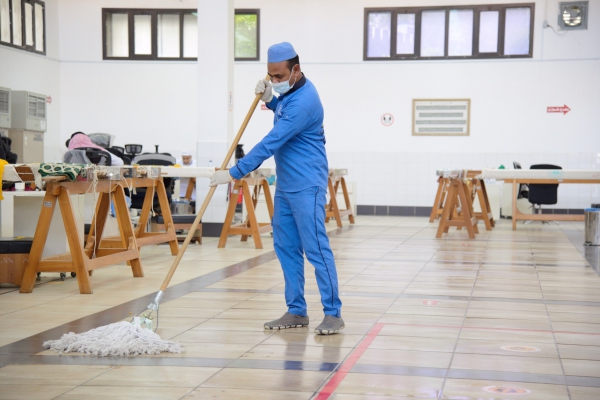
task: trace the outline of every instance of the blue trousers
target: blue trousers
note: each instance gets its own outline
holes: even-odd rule
[[[337,273],[333,256],[325,228],[325,214],[326,194],[323,188],[311,187],[299,192],[284,192],[277,190],[274,199],[274,216],[272,221],[275,250],[282,267],[285,283],[285,297],[289,313],[302,316],[307,316],[307,306],[304,296],[305,279],[304,274],[304,253],[308,260],[315,268],[316,279],[320,293],[325,315],[341,317],[341,301],[339,297]]]

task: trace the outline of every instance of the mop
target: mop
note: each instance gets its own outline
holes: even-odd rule
[[[143,354],[158,354],[162,352],[180,353],[186,351],[181,345],[173,341],[163,340],[155,332],[158,327],[159,304],[182,257],[195,232],[202,217],[217,187],[213,186],[209,191],[174,261],[153,301],[143,310],[135,316],[131,322],[122,321],[94,329],[80,334],[70,333],[65,334],[58,340],[45,341],[42,347],[62,353],[76,352],[100,356],[133,356]],[[248,123],[262,96],[260,92],[255,98],[240,128],[229,149],[220,169],[226,169],[238,143]],[[271,78],[267,74],[266,81]]]

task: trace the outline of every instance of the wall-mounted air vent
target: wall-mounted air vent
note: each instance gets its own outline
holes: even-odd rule
[[[6,88],[0,88],[0,128],[11,129],[11,90]]]
[[[46,109],[46,95],[22,91],[12,91],[11,111],[12,119],[12,129],[17,129],[46,132],[46,118],[47,114]]]

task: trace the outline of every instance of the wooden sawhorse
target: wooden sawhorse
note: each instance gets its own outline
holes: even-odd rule
[[[56,182],[51,180],[46,183],[46,192],[33,240],[28,264],[25,270],[20,290],[21,293],[30,293],[34,289],[37,272],[76,272],[80,293],[85,294],[92,294],[92,289],[89,277],[94,269],[127,261],[131,266],[134,277],[144,277],[140,259],[140,255],[130,218],[121,181],[99,180],[94,189],[99,195],[92,224],[85,248],[79,240],[79,231],[82,227],[77,226],[73,207],[70,198],[70,194],[82,194],[91,192],[94,182]],[[58,201],[69,245],[70,253],[53,256],[42,259],[42,255],[47,238],[53,213]],[[110,206],[110,197],[113,200],[120,233],[120,245],[108,248],[101,247],[102,234]]]
[[[248,177],[235,181],[232,192],[229,199],[229,204],[218,246],[218,248],[225,248],[229,235],[242,235],[241,241],[247,241],[249,234],[253,237],[256,249],[263,249],[262,242],[260,238],[260,234],[272,232],[272,227],[271,222],[265,223],[261,223],[257,222],[255,210],[257,205],[261,190],[263,189],[270,220],[272,220],[274,211],[273,206],[273,201],[267,179],[259,174],[257,177]],[[239,192],[241,189],[247,212],[247,219],[243,224],[232,225]],[[250,185],[254,186],[252,195],[250,191]]]
[[[348,216],[350,224],[354,224],[354,217],[344,176],[347,175],[347,169],[330,169],[328,179],[328,188],[330,196],[330,202],[326,206],[326,214],[325,223],[329,222],[330,218],[335,218],[338,227],[342,227],[342,222],[341,218],[344,216]],[[336,199],[338,188],[341,186],[346,209],[340,210],[338,205],[337,198]]]
[[[441,238],[444,232],[446,234],[451,226],[455,226],[459,229],[466,227],[470,239],[475,239],[475,233],[479,233],[477,225],[478,220],[474,215],[472,202],[468,187],[462,176],[458,178],[450,178],[450,181],[448,193],[437,231],[436,238]]]
[[[432,210],[430,214],[430,218],[429,222],[431,223],[442,215],[448,192],[450,181],[448,177],[439,176],[438,181],[438,188]]]
[[[481,175],[481,171],[468,171],[469,183],[469,187],[471,190],[471,201],[473,204],[476,196],[478,200],[481,208],[481,212],[474,212],[475,218],[484,222],[486,230],[490,231],[495,225],[495,223],[488,198],[484,180],[477,177]],[[472,173],[475,176],[471,176]]]
[[[146,188],[146,191],[138,224],[134,232],[137,240],[137,244],[140,248],[145,246],[163,243],[169,243],[172,256],[177,254],[179,250],[177,237],[175,232],[175,228],[164,184],[161,178],[125,178],[124,183],[130,190],[134,188]],[[156,190],[164,223],[165,232],[148,232],[147,227],[154,199],[154,194]],[[119,244],[120,240],[119,237],[108,237],[103,240],[102,247],[111,247],[115,244]]]

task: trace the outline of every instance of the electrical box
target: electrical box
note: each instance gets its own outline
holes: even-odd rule
[[[39,163],[44,162],[44,132],[31,131],[15,129],[8,130],[8,136],[12,141],[11,150],[18,155],[18,163]]]
[[[47,128],[46,119],[47,112],[46,107],[46,95],[38,94],[25,91],[11,91],[11,105],[12,129],[25,130],[30,131],[45,132]]]
[[[11,129],[11,90],[6,88],[0,88],[0,129],[4,128],[5,129]]]

